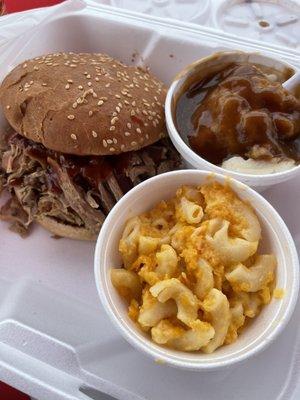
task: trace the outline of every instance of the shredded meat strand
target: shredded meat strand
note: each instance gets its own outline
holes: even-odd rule
[[[11,196],[8,201],[0,210],[0,219],[10,222],[13,230],[24,236],[28,233],[29,228],[33,221],[40,216],[45,216],[53,218],[59,222],[76,227],[83,227],[87,229],[95,236],[100,229],[106,216],[118,200],[130,189],[142,181],[157,174],[176,169],[181,168],[181,159],[169,140],[164,139],[157,143],[135,152],[127,153],[117,156],[97,158],[95,167],[92,158],[74,156],[74,160],[68,156],[48,150],[42,146],[26,139],[15,133],[10,132],[5,134],[0,134],[0,191],[7,189]],[[97,174],[103,170],[103,177],[98,183],[92,179],[95,169],[90,169],[91,176],[80,169],[83,162],[87,162],[88,168],[95,168]]]

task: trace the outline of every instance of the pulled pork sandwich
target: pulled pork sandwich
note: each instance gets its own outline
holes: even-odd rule
[[[78,239],[91,240],[95,239],[106,215],[123,194],[143,180],[160,173],[179,168],[181,163],[179,155],[165,136],[164,111],[165,88],[162,83],[146,71],[135,67],[129,67],[104,54],[72,53],[55,53],[29,60],[19,65],[4,79],[0,92],[0,99],[3,111],[12,129],[0,135],[0,189],[7,188],[10,194],[8,202],[2,207],[0,218],[12,222],[12,229],[25,236],[32,222],[36,221],[55,235]]]

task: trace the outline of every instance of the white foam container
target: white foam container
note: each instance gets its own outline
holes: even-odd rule
[[[36,228],[30,237],[24,240],[9,231],[6,224],[1,223],[0,260],[0,379],[28,393],[37,399],[56,400],[86,400],[90,398],[78,389],[83,383],[123,400],[139,399],[158,400],[170,397],[174,400],[185,398],[189,400],[249,400],[255,398],[261,400],[298,400],[300,396],[300,333],[299,324],[300,306],[299,301],[291,320],[284,332],[267,350],[247,362],[229,368],[224,371],[200,372],[183,371],[155,363],[131,347],[114,328],[99,303],[93,276],[93,260],[94,244],[61,239],[57,240],[51,239],[49,234],[40,228]],[[281,58],[299,67],[300,61],[299,51],[232,36],[196,25],[137,14],[130,11],[114,9],[91,1],[84,2],[74,0],[50,9],[39,10],[1,17],[0,34],[0,80],[15,65],[26,58],[53,51],[65,50],[82,51],[104,51],[128,63],[144,61],[165,83],[170,83],[173,76],[187,64],[220,49],[239,49],[249,51],[263,51],[267,54]],[[295,179],[265,191],[264,195],[274,206],[286,222],[299,249],[300,245],[300,189],[299,180]]]
[[[174,171],[158,175],[141,183],[125,195],[113,208],[103,224],[96,244],[94,266],[96,286],[104,308],[114,325],[129,343],[155,360],[175,367],[202,372],[206,370],[214,370],[227,367],[246,360],[262,351],[273,342],[285,327],[293,313],[298,294],[299,284],[299,263],[295,246],[292,238],[286,226],[274,208],[258,193],[242,183],[230,178],[230,186],[241,199],[251,204],[256,211],[262,230],[262,239],[260,243],[260,254],[274,254],[277,260],[276,277],[276,286],[282,289],[285,294],[281,300],[273,299],[242,333],[236,341],[228,346],[223,346],[212,353],[206,354],[199,352],[183,352],[155,344],[148,333],[142,331],[128,316],[128,305],[120,296],[111,281],[111,268],[122,268],[122,261],[118,249],[124,228],[128,219],[139,215],[150,210],[163,200],[167,200],[175,196],[177,189],[184,185],[198,186],[212,181],[212,172],[188,169],[180,171]],[[228,183],[229,176],[214,173],[213,180],[224,184]]]

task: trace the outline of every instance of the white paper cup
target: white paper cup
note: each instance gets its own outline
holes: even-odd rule
[[[154,177],[140,184],[125,195],[114,207],[106,219],[101,229],[96,245],[94,262],[96,286],[104,308],[113,323],[128,342],[156,360],[177,367],[193,370],[205,370],[223,367],[246,359],[261,351],[266,347],[276,338],[286,325],[294,309],[298,294],[299,278],[299,265],[296,249],[292,238],[284,222],[272,206],[259,194],[245,185],[235,180],[231,180],[231,186],[241,198],[250,202],[255,209],[261,223],[263,239],[260,248],[260,252],[271,252],[275,254],[278,262],[276,287],[284,289],[284,297],[280,300],[273,299],[241,334],[236,342],[218,349],[212,354],[182,352],[162,347],[154,343],[148,335],[142,332],[127,315],[127,306],[125,302],[118,294],[111,282],[110,275],[111,268],[119,268],[122,264],[118,249],[119,242],[127,220],[132,217],[150,209],[160,201],[174,196],[177,188],[183,185],[199,185],[212,178],[212,174],[204,171],[189,170],[171,172]],[[213,174],[214,180],[224,183],[227,178],[219,174]]]
[[[204,78],[209,72],[221,70],[223,66],[227,65],[231,62],[247,62],[266,66],[283,72],[288,69],[296,73],[297,69],[290,64],[256,53],[247,53],[236,51],[231,52],[220,52],[201,59],[190,65],[177,75],[170,87],[167,94],[165,106],[166,123],[169,135],[174,145],[185,161],[186,165],[191,168],[206,170],[227,175],[232,177],[254,188],[259,191],[261,191],[271,186],[288,180],[300,175],[300,165],[294,167],[285,171],[269,174],[264,174],[258,175],[238,172],[226,169],[211,163],[203,158],[193,151],[183,139],[177,130],[174,117],[175,111],[175,105],[178,98],[187,79],[192,79],[193,76]]]

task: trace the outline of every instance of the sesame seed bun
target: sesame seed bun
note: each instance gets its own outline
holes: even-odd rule
[[[55,151],[77,155],[107,155],[136,150],[155,142],[164,135],[164,111],[165,89],[160,81],[144,70],[126,65],[106,55],[97,53],[55,53],[29,60],[19,65],[4,79],[0,91],[0,101],[5,115],[9,123],[18,133]]]

